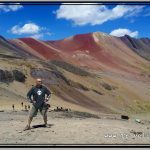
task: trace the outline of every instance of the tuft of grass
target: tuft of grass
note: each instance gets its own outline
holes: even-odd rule
[[[83,85],[77,82],[75,82],[71,80],[69,82],[71,86],[77,88],[81,89],[85,91],[89,91],[89,89]]]
[[[103,93],[101,93],[101,92],[94,89],[91,90],[100,95],[103,95]]]
[[[101,86],[107,90],[115,90],[117,88],[115,87],[110,85],[104,82],[100,84],[103,85]]]

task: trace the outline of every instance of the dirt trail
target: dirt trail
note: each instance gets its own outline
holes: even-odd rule
[[[149,144],[150,140],[150,122],[145,120],[143,123],[139,123],[135,122],[135,118],[133,117],[130,119],[125,121],[125,120],[114,119],[107,115],[102,115],[100,119],[81,115],[77,115],[73,112],[48,112],[48,123],[52,126],[49,128],[40,127],[35,127],[28,131],[22,131],[26,124],[28,112],[12,112],[8,111],[6,112],[0,112],[0,144]],[[40,115],[38,114],[34,119],[31,126],[40,125],[43,123]]]

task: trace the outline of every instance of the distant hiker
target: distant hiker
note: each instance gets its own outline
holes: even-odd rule
[[[50,105],[48,104],[47,103],[50,97],[51,93],[48,88],[43,85],[42,86],[42,81],[39,77],[37,80],[36,78],[36,85],[31,88],[27,94],[27,99],[28,97],[29,103],[30,101],[33,105],[31,109],[29,114],[28,123],[24,130],[25,132],[25,130],[29,130],[30,129],[30,125],[32,121],[34,116],[36,116],[36,115],[38,111],[38,109],[43,117],[45,127],[49,127],[47,123],[47,111]]]
[[[25,110],[27,110],[27,106],[25,104]]]
[[[28,105],[28,110],[30,110],[30,105]]]
[[[23,101],[21,104],[22,108],[23,111]]]
[[[14,103],[12,106],[14,112],[15,105],[14,107]]]

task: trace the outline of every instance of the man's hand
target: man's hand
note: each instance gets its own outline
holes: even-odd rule
[[[49,99],[48,96],[44,101],[46,104],[49,100]]]
[[[34,100],[32,100],[32,103],[35,104],[37,102]]]
[[[47,108],[50,108],[51,107],[49,103],[48,102],[49,98],[46,98],[44,101],[45,104]]]
[[[46,103],[49,101],[46,99],[43,101]]]

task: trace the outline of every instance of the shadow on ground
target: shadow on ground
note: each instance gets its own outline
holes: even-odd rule
[[[55,125],[53,124],[48,124],[48,127],[47,127],[43,124],[38,124],[40,125],[34,125],[33,124],[32,129],[40,128],[50,128]]]

